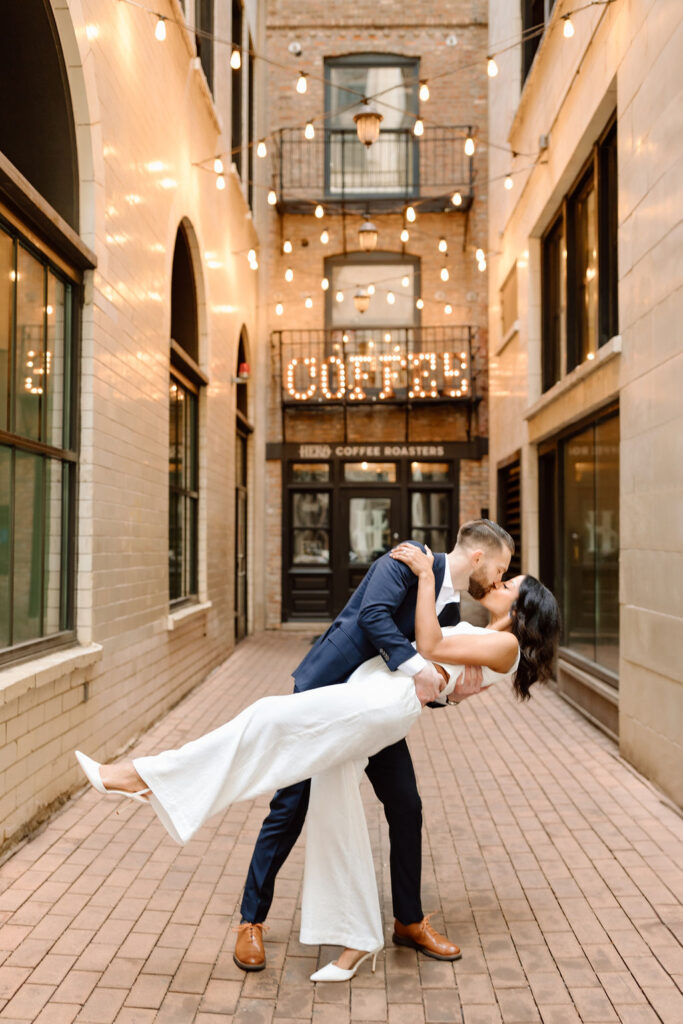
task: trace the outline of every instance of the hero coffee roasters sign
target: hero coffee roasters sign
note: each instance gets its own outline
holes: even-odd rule
[[[297,446],[299,459],[329,459],[333,457],[344,458],[395,458],[406,457],[411,458],[446,457],[448,446],[441,444],[396,444],[388,443],[371,445],[347,444],[332,445],[324,444],[301,444]]]

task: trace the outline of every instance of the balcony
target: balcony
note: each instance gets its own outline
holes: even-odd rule
[[[337,406],[456,403],[471,407],[479,401],[476,391],[476,374],[472,368],[473,327],[459,325],[429,327],[401,327],[319,330],[286,330],[272,333],[274,346],[279,353],[282,405],[292,407],[324,407]]]
[[[473,159],[464,154],[464,143],[471,130],[468,126],[425,127],[424,135],[417,139],[409,129],[383,129],[376,143],[366,148],[360,143],[355,130],[329,129],[306,141],[300,128],[280,129],[276,159],[278,208],[281,213],[311,214],[318,203],[324,204],[326,212],[370,212],[401,213],[407,202],[419,202],[420,212],[467,211],[473,200]],[[456,207],[451,203],[454,192],[460,192],[461,204]]]

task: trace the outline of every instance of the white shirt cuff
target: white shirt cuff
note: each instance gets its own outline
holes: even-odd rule
[[[419,654],[417,653],[399,665],[397,670],[406,674],[412,677],[421,671],[429,663]]]

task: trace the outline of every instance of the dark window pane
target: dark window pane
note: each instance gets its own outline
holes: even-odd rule
[[[196,594],[198,587],[198,501],[197,497],[198,477],[198,435],[197,431],[198,409],[198,400],[195,394],[184,387],[179,381],[172,378],[170,383],[169,438],[169,592],[171,601]]]
[[[45,541],[44,598],[44,618],[43,633],[47,636],[58,632],[64,627],[63,616],[62,583],[65,567],[65,549],[64,522],[66,474],[62,463],[53,459],[46,459],[46,508]]]
[[[511,578],[521,573],[521,461],[517,459],[512,463],[498,470],[498,522],[511,536],[515,545],[515,550],[505,577]]]
[[[413,528],[426,526],[447,527],[449,523],[449,494],[440,492],[416,492],[411,495],[411,524]]]
[[[42,631],[43,528],[45,499],[43,483],[43,459],[39,456],[16,450],[15,457],[14,521],[14,585],[13,590],[14,624],[13,642],[18,643],[38,638]]]
[[[311,530],[295,529],[293,533],[293,549],[292,560],[293,564],[318,564],[325,565],[329,564],[329,536],[327,530]]]
[[[213,41],[212,37],[214,30],[214,5],[213,0],[195,0],[195,9],[196,41],[197,51],[209,88],[213,92],[214,85],[213,66]]]
[[[344,463],[344,480],[351,482],[396,482],[396,463],[381,463],[363,462],[361,463]]]
[[[45,364],[44,347],[44,289],[45,273],[43,265],[25,250],[19,246],[17,261],[17,295],[15,369],[15,432],[35,440],[41,439],[41,414]]]
[[[595,438],[595,470],[596,488],[594,529],[596,606],[596,661],[614,673],[618,673],[619,645],[619,601],[618,597],[619,579],[619,421],[617,416],[596,425]]]
[[[11,558],[11,471],[12,455],[10,449],[0,446],[0,647],[6,647],[11,643],[10,630],[10,614],[11,580],[10,574]]]
[[[593,358],[597,350],[598,314],[597,207],[592,171],[570,201],[569,206],[571,228],[568,249],[568,271],[571,293],[568,297],[568,309],[571,315],[569,322],[571,326],[571,343],[568,347],[568,371],[588,358]]]
[[[13,300],[14,286],[14,241],[7,234],[0,230],[0,429],[8,429],[8,380],[12,339]]]
[[[184,543],[183,538],[184,533],[183,500],[182,495],[171,492],[169,499],[169,591],[170,599],[174,600],[182,597],[182,576]]]
[[[231,69],[231,158],[241,175],[242,169],[243,123],[242,113],[243,91],[242,83],[243,76],[244,56],[240,69]],[[241,48],[243,36],[243,8],[241,0],[232,0],[232,42]]]
[[[293,521],[293,527],[329,527],[329,503],[330,497],[329,493],[311,492],[294,494],[292,497]]]
[[[617,168],[617,129],[616,121],[601,145],[599,154],[600,192],[599,196],[600,216],[599,262],[600,266],[600,346],[619,333],[618,312],[618,260],[617,215],[618,191]]]
[[[591,427],[564,443],[564,532],[565,542],[563,574],[564,582],[564,644],[590,660],[595,660],[595,467],[594,428]]]
[[[440,482],[449,480],[451,477],[451,463],[411,462],[411,479],[416,482]]]
[[[46,443],[56,447],[63,447],[65,361],[66,341],[65,332],[66,328],[65,285],[48,271],[47,318],[47,344],[45,386],[46,390],[46,424],[45,437]]]
[[[370,563],[390,549],[392,542],[390,519],[391,511],[391,497],[358,497],[349,499],[349,562]]]
[[[299,482],[308,482],[329,481],[330,469],[329,464],[325,463],[294,463],[291,468],[292,480]]]
[[[447,531],[438,529],[413,529],[411,532],[411,539],[415,540],[422,544],[429,546],[433,552],[445,552],[448,548]]]
[[[558,381],[561,375],[561,356],[564,345],[566,252],[565,247],[563,221],[561,216],[543,243],[542,288],[543,317],[542,368],[542,385],[544,392]]]

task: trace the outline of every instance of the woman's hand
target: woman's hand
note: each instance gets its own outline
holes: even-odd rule
[[[425,546],[425,552],[423,552],[415,545],[404,542],[389,552],[391,557],[402,562],[408,566],[416,576],[427,575],[431,573],[434,560],[434,556],[429,547]]]

